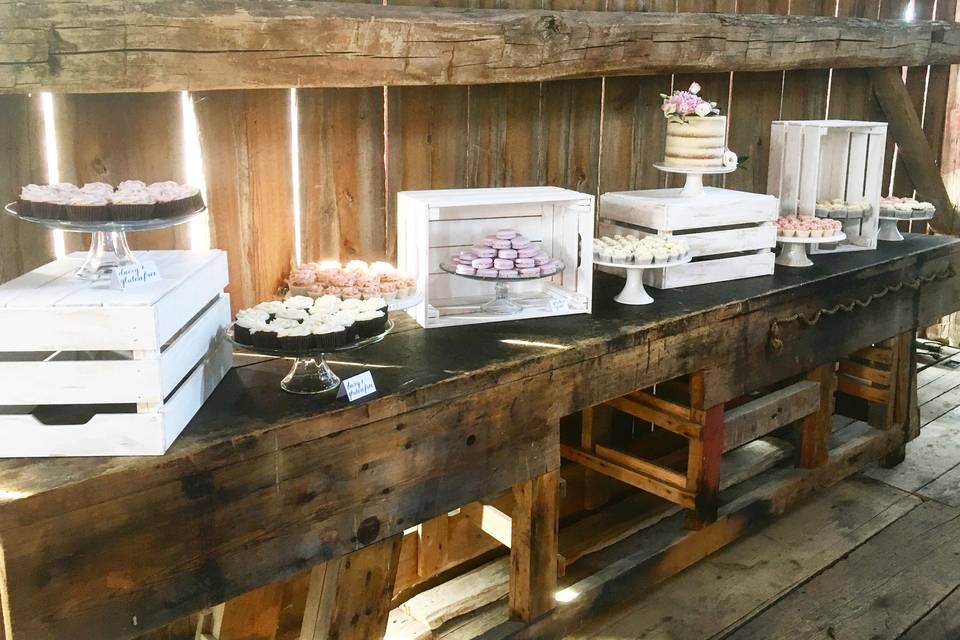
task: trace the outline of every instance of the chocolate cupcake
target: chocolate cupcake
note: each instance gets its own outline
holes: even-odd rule
[[[71,198],[66,206],[67,218],[70,222],[87,223],[109,222],[111,218],[108,200],[104,196],[81,193]]]
[[[288,351],[295,352],[305,352],[313,349],[313,339],[312,330],[310,326],[297,325],[299,326],[281,329],[277,333],[281,348]]]
[[[251,339],[254,346],[259,348],[272,349],[278,349],[280,345],[278,334],[269,324],[264,324],[250,329]]]
[[[110,211],[112,220],[118,222],[128,222],[150,220],[156,217],[156,199],[145,190],[135,191],[116,192],[111,198]]]
[[[342,330],[337,326],[326,323],[312,325],[311,330],[314,348],[324,350],[331,350],[339,347],[338,340],[342,340]]]
[[[358,314],[356,323],[357,327],[357,331],[360,339],[365,339],[376,335],[383,332],[386,326],[386,314],[378,310],[376,311],[364,311]]]

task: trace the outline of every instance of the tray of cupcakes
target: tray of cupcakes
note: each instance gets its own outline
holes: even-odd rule
[[[344,302],[351,300],[384,300],[388,310],[399,310],[414,306],[422,300],[422,295],[418,292],[415,278],[398,270],[387,262],[374,262],[369,264],[362,260],[352,260],[343,265],[339,261],[304,262],[295,268],[286,280],[288,297],[301,296],[317,299],[326,296],[338,298]]]
[[[116,186],[102,182],[89,183],[79,186],[69,183],[39,185],[29,184],[23,187],[16,202],[5,205],[7,213],[22,219],[56,228],[81,231],[130,231],[160,228],[183,222],[205,209],[202,196],[196,187],[171,181],[157,182],[148,185],[140,180],[127,180]]]
[[[282,301],[275,300],[262,302],[255,306],[238,312],[228,337],[235,344],[251,352],[289,357],[349,350],[377,342],[387,335],[393,326],[388,317],[388,303],[382,298],[370,298],[363,300],[355,298],[342,299],[333,295],[324,295],[315,299],[308,296],[295,295]]]

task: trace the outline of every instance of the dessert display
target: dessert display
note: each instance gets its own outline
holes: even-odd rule
[[[842,225],[839,221],[827,218],[818,218],[810,216],[791,216],[779,217],[776,222],[778,230],[778,236],[785,238],[795,237],[801,238],[833,237],[841,231]]]
[[[388,303],[392,303],[415,298],[417,294],[416,282],[415,278],[399,271],[387,262],[374,262],[370,264],[361,260],[353,260],[344,265],[336,261],[311,262],[298,265],[287,278],[288,296],[304,296],[315,299],[327,296],[334,297],[345,301],[353,299],[382,299]]]
[[[533,279],[556,274],[564,268],[560,261],[549,256],[530,240],[513,229],[502,229],[479,240],[469,249],[451,256],[447,265],[440,265],[447,271],[463,276],[494,279],[501,278]]]
[[[694,83],[686,90],[678,90],[669,95],[660,94],[663,101],[661,108],[667,120],[664,166],[687,169],[709,169],[736,166],[738,157],[726,148],[726,116],[720,116],[717,103],[705,100],[698,95],[701,89],[700,84]]]
[[[204,204],[198,188],[172,181],[156,182],[148,185],[138,180],[128,180],[120,183],[116,188],[109,184],[101,182],[88,183],[81,186],[65,183],[43,185],[29,184],[22,188],[17,201],[17,214],[28,218],[87,224],[136,222],[161,219],[172,219],[191,214],[203,208]]]
[[[238,312],[233,327],[235,341],[244,346],[276,351],[302,352],[336,350],[385,332],[387,325],[387,301],[381,298],[341,300],[338,296],[325,295],[315,299],[307,296],[291,296],[283,301],[268,301]]]
[[[615,264],[630,264],[645,265],[660,264],[682,260],[689,254],[689,248],[687,242],[681,238],[672,236],[646,236],[642,238],[617,234],[612,237],[604,236],[594,239],[594,256],[597,261]]]
[[[885,197],[881,197],[879,207],[881,216],[891,218],[895,218],[907,220],[915,218],[923,218],[932,217],[935,212],[935,208],[933,204],[928,202],[920,202],[913,198],[889,196]]]
[[[871,211],[871,205],[865,201],[846,201],[841,198],[836,198],[829,200],[818,200],[816,203],[815,214],[817,218],[846,219],[857,219],[862,218]]]

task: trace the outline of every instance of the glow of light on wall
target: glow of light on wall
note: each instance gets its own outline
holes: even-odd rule
[[[301,211],[300,188],[299,141],[299,119],[297,101],[297,93],[295,88],[290,88],[290,133],[291,181],[293,195],[292,202],[294,230],[294,257],[296,265],[301,263]]]
[[[59,159],[57,144],[56,128],[53,98],[52,94],[44,91],[41,95],[41,107],[43,127],[46,168],[46,178],[48,183],[52,184],[61,182]],[[59,230],[53,230],[54,251],[57,258],[63,257],[66,253],[64,232]]]
[[[916,8],[915,5],[915,0],[910,0],[907,5],[904,11],[903,18],[906,21],[914,21],[915,19]]]
[[[200,189],[204,202],[209,203],[205,181],[202,155],[199,138],[199,132],[193,102],[188,91],[182,91],[181,100],[183,135],[183,157],[185,173],[187,183]],[[209,215],[209,210],[189,222],[190,248],[196,250],[205,250],[210,248]]]

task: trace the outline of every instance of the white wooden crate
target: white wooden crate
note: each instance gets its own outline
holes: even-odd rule
[[[811,245],[809,251],[814,254],[853,250],[876,249],[879,224],[879,205],[887,131],[887,123],[843,120],[804,120],[800,121],[774,121],[771,126],[771,146],[768,174],[768,192],[780,198],[780,215],[800,214],[814,215],[816,201],[839,198],[849,201],[866,201],[871,207],[860,223],[844,223],[847,241],[833,245]]]
[[[85,254],[75,254],[48,264],[0,286],[0,439],[0,457],[103,455],[157,455],[165,452],[232,365],[232,350],[223,335],[231,316],[228,295],[222,292],[228,281],[226,253],[218,250],[136,252],[139,259],[155,262],[162,278],[157,282],[124,291],[110,289],[105,282],[91,283],[72,276]]]
[[[771,250],[776,244],[776,228],[774,222],[777,216],[776,197],[709,187],[705,187],[704,195],[695,197],[680,196],[680,189],[664,189],[606,193],[601,195],[599,235],[675,235],[687,241],[694,259],[690,264],[663,269],[649,269],[644,272],[644,283],[661,290],[773,274],[775,257]],[[603,267],[604,271],[621,275],[623,270]]]
[[[402,192],[398,194],[398,268],[416,276],[425,301],[407,311],[418,323],[427,328],[584,313],[590,313],[592,301],[592,249],[594,196],[555,187],[519,187],[511,188],[464,189]],[[553,277],[536,280],[517,279],[509,285],[525,308],[515,315],[485,314],[478,307],[494,296],[494,283],[471,280],[443,272],[438,265],[480,239],[502,228],[514,228],[541,247],[544,252],[564,262],[565,270]]]

